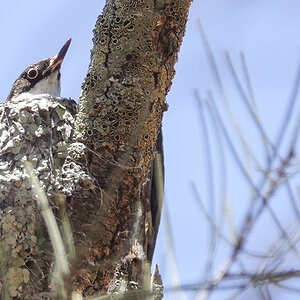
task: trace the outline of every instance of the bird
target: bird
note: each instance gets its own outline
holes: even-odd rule
[[[20,96],[32,95],[47,94],[54,97],[60,97],[60,68],[71,42],[71,37],[62,47],[58,53],[54,57],[50,58],[43,59],[31,65],[25,69],[15,81],[7,98],[6,101],[10,101],[17,98]]]

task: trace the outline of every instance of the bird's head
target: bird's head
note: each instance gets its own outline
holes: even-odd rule
[[[56,97],[60,96],[60,69],[62,62],[69,47],[71,40],[70,38],[63,46],[59,52],[54,57],[41,60],[25,69],[21,74],[16,80],[13,85],[10,93],[6,100],[8,101],[19,96],[24,93],[27,93],[32,95],[43,94],[48,94],[52,96]]]

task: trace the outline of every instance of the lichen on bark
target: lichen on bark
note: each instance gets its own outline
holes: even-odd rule
[[[162,113],[166,108],[165,97],[170,88],[179,49],[183,38],[188,11],[191,0],[109,0],[106,5],[103,14],[98,18],[94,32],[90,66],[82,87],[76,120],[74,103],[44,96],[25,100],[18,103],[6,103],[1,106],[1,123],[0,134],[1,152],[0,171],[1,239],[1,243],[6,245],[7,259],[1,263],[7,277],[1,284],[13,283],[12,287],[4,290],[19,298],[52,299],[51,287],[52,248],[23,169],[22,160],[25,155],[32,163],[55,212],[59,208],[56,195],[61,192],[66,200],[68,217],[73,231],[77,258],[71,262],[71,276],[68,287],[70,292],[76,290],[86,296],[102,293],[122,294],[139,290],[135,298],[142,298],[150,292],[153,299],[162,299],[162,286],[157,268],[150,274],[150,268],[160,216],[162,193],[154,191],[160,184],[154,183],[153,160],[162,145],[157,141],[161,128]],[[14,262],[14,257],[23,258]]]
[[[93,38],[94,46],[91,52],[91,63],[82,87],[76,124],[76,141],[85,144],[85,156],[89,166],[85,167],[93,178],[93,185],[89,187],[92,196],[89,204],[94,210],[88,210],[84,199],[70,197],[70,208],[74,214],[76,232],[85,232],[86,237],[92,232],[94,242],[81,236],[76,238],[81,241],[79,252],[88,254],[88,259],[82,259],[82,265],[88,266],[82,274],[79,270],[74,280],[80,290],[89,281],[91,295],[97,291],[105,291],[117,274],[126,267],[127,280],[136,282],[139,289],[143,287],[142,271],[147,261],[152,259],[157,227],[153,222],[157,219],[151,210],[154,193],[151,194],[151,183],[152,179],[151,166],[157,151],[157,139],[161,126],[162,114],[166,107],[165,97],[170,88],[174,72],[174,66],[184,33],[190,0],[160,1],[138,0],[107,1],[103,14],[97,20]],[[136,247],[141,247],[143,255],[128,255],[136,251]],[[132,272],[133,265],[140,272]],[[87,269],[93,270],[91,276]],[[85,218],[81,217],[84,211]]]
[[[40,293],[49,292],[49,287],[51,283],[51,266],[53,262],[52,247],[47,236],[47,232],[37,206],[28,176],[24,168],[23,161],[30,160],[54,210],[56,206],[55,200],[57,192],[62,189],[61,174],[64,161],[67,154],[67,149],[72,140],[76,109],[75,102],[58,98],[37,96],[21,99],[17,102],[12,101],[0,104],[0,186],[0,282],[3,287],[0,291],[0,298],[7,299],[40,299]]]

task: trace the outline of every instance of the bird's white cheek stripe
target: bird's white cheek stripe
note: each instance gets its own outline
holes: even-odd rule
[[[58,78],[58,71],[54,71],[54,72],[50,74],[50,75],[43,79],[39,82],[31,89],[27,92],[27,93],[35,95],[40,94],[48,94],[55,97],[59,97],[60,95],[60,81]]]

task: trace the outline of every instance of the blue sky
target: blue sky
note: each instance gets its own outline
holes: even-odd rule
[[[263,148],[241,101],[226,63],[224,52],[228,51],[242,80],[243,76],[239,55],[241,49],[245,54],[257,104],[266,130],[271,138],[275,138],[285,109],[292,90],[300,59],[300,2],[296,0],[254,0],[250,1],[220,0],[201,1],[195,0],[192,5],[185,38],[181,49],[172,88],[167,97],[169,109],[165,114],[163,120],[166,173],[166,205],[169,214],[178,271],[182,284],[193,283],[202,279],[206,260],[209,255],[209,228],[192,191],[191,183],[195,184],[207,208],[211,205],[211,200],[208,187],[204,139],[200,126],[199,110],[192,90],[197,89],[200,95],[205,96],[209,89],[213,92],[223,117],[227,118],[217,85],[208,62],[196,18],[200,18],[215,56],[226,92],[229,105],[237,119],[249,143],[259,157],[263,155]],[[62,96],[78,99],[82,82],[88,67],[90,50],[92,46],[92,31],[97,17],[104,5],[104,1],[95,0],[83,1],[47,1],[30,0],[26,1],[2,1],[0,13],[0,34],[1,38],[0,63],[0,100],[4,101],[9,93],[11,85],[23,69],[40,59],[53,56],[68,38],[72,37],[72,42],[62,67]],[[228,184],[226,191],[229,196],[236,231],[242,223],[248,202],[248,187],[227,150]],[[266,249],[278,236],[278,231],[273,229],[272,222],[267,215],[260,220],[257,229],[251,237],[249,247],[253,249]],[[165,227],[161,226],[155,260],[159,264],[166,287],[171,284],[170,276],[175,273],[169,269],[170,253],[166,242]],[[290,226],[297,224],[291,213],[291,209],[277,197],[274,202],[274,209],[282,213],[281,220]],[[215,160],[214,171],[217,186],[216,191],[216,207],[221,206],[218,199],[222,172],[218,163],[218,146],[212,141],[213,149],[212,154]],[[230,252],[230,248],[221,242],[214,260],[216,267],[221,264]],[[283,290],[274,288],[274,299],[297,299],[295,295]],[[193,299],[195,295],[187,293],[186,298],[181,294],[167,294],[165,299]],[[260,299],[258,295],[249,293],[243,295],[238,299]],[[227,292],[220,292],[210,299],[225,299]],[[259,171],[253,167],[253,176],[259,177]],[[227,129],[234,131],[227,119]],[[234,137],[235,142],[240,150],[239,141]],[[295,265],[292,259],[288,264]]]

